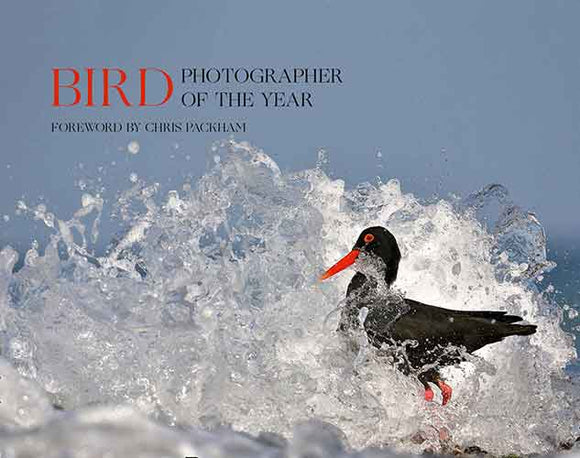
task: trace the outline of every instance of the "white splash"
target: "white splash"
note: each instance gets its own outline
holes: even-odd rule
[[[493,453],[546,453],[575,434],[577,404],[561,370],[575,355],[571,340],[560,330],[557,309],[533,286],[534,278],[547,269],[542,226],[529,215],[501,200],[504,211],[491,234],[475,218],[498,195],[498,188],[489,188],[463,202],[422,203],[412,195],[403,193],[397,180],[345,190],[344,181],[329,179],[320,168],[284,174],[270,157],[248,144],[229,141],[215,146],[210,154],[211,169],[194,185],[158,197],[159,186],[136,181],[117,201],[115,212],[126,229],[104,257],[94,257],[88,247],[81,218],[89,211],[102,215],[102,200],[87,195],[80,210],[70,222],[47,216],[47,208],[28,210],[55,232],[44,254],[14,274],[15,251],[6,247],[0,254],[0,329],[3,355],[23,375],[38,385],[52,402],[70,411],[93,404],[131,406],[125,439],[123,426],[113,422],[112,431],[99,422],[87,421],[83,410],[21,436],[4,437],[15,449],[24,450],[34,441],[51,446],[49,438],[61,431],[93,430],[100,450],[109,446],[113,457],[129,443],[138,448],[137,431],[159,435],[159,447],[167,446],[167,456],[202,455],[198,446],[215,440],[215,450],[229,450],[243,456],[278,456],[307,448],[319,439],[330,457],[343,447],[384,446],[415,453],[428,449],[444,452],[450,444],[477,445]],[[419,383],[377,360],[370,347],[362,360],[344,348],[335,332],[339,305],[351,276],[348,272],[320,285],[315,278],[350,249],[362,228],[383,224],[397,237],[403,256],[397,284],[408,297],[448,308],[472,310],[508,310],[539,326],[532,338],[515,337],[481,350],[473,360],[445,371],[455,391],[450,405],[425,404]],[[225,425],[251,434],[276,433],[256,441],[217,427]],[[140,415],[167,425],[189,425],[189,432],[158,426]],[[100,407],[98,418],[116,417],[115,407]],[[226,449],[230,439],[248,449]],[[305,427],[295,426],[309,420],[324,421]],[[281,438],[295,434],[290,444]],[[213,430],[211,438],[199,429]],[[73,232],[83,235],[77,244]],[[133,211],[136,202],[145,210]]]

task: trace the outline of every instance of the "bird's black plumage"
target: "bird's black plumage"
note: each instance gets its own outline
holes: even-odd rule
[[[403,358],[398,359],[397,367],[406,374],[414,373],[425,386],[427,399],[432,396],[428,383],[437,383],[444,393],[444,404],[451,395],[451,388],[441,381],[438,370],[442,367],[464,361],[467,355],[487,345],[500,341],[506,337],[517,335],[523,336],[533,334],[537,326],[517,324],[522,318],[503,311],[459,311],[429,305],[391,293],[388,289],[396,279],[401,256],[396,239],[387,229],[378,226],[369,228],[361,233],[351,253],[330,269],[323,278],[327,278],[353,263],[355,259],[365,258],[371,266],[370,273],[359,267],[348,287],[346,305],[342,311],[339,330],[345,332],[361,326],[360,311],[366,308],[363,325],[371,344],[379,348],[403,348]],[[445,390],[448,390],[448,398],[445,400]]]

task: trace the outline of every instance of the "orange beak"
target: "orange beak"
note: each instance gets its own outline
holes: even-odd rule
[[[324,273],[319,279],[320,282],[334,275],[348,267],[352,265],[360,254],[360,250],[354,249],[341,259]]]

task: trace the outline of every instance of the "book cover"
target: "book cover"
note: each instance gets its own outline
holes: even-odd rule
[[[350,2],[343,1],[85,2],[52,0],[6,4],[1,18],[0,231],[0,456],[15,457],[271,457],[441,455],[547,455],[578,449],[580,395],[576,337],[579,332],[579,123],[578,3],[526,1]]]

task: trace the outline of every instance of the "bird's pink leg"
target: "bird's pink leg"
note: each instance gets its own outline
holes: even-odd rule
[[[425,386],[425,400],[428,402],[432,402],[434,397],[434,393],[430,386],[426,385]]]
[[[437,382],[437,384],[441,391],[443,399],[442,404],[442,405],[446,405],[448,403],[452,396],[452,388],[443,381],[440,378]]]

